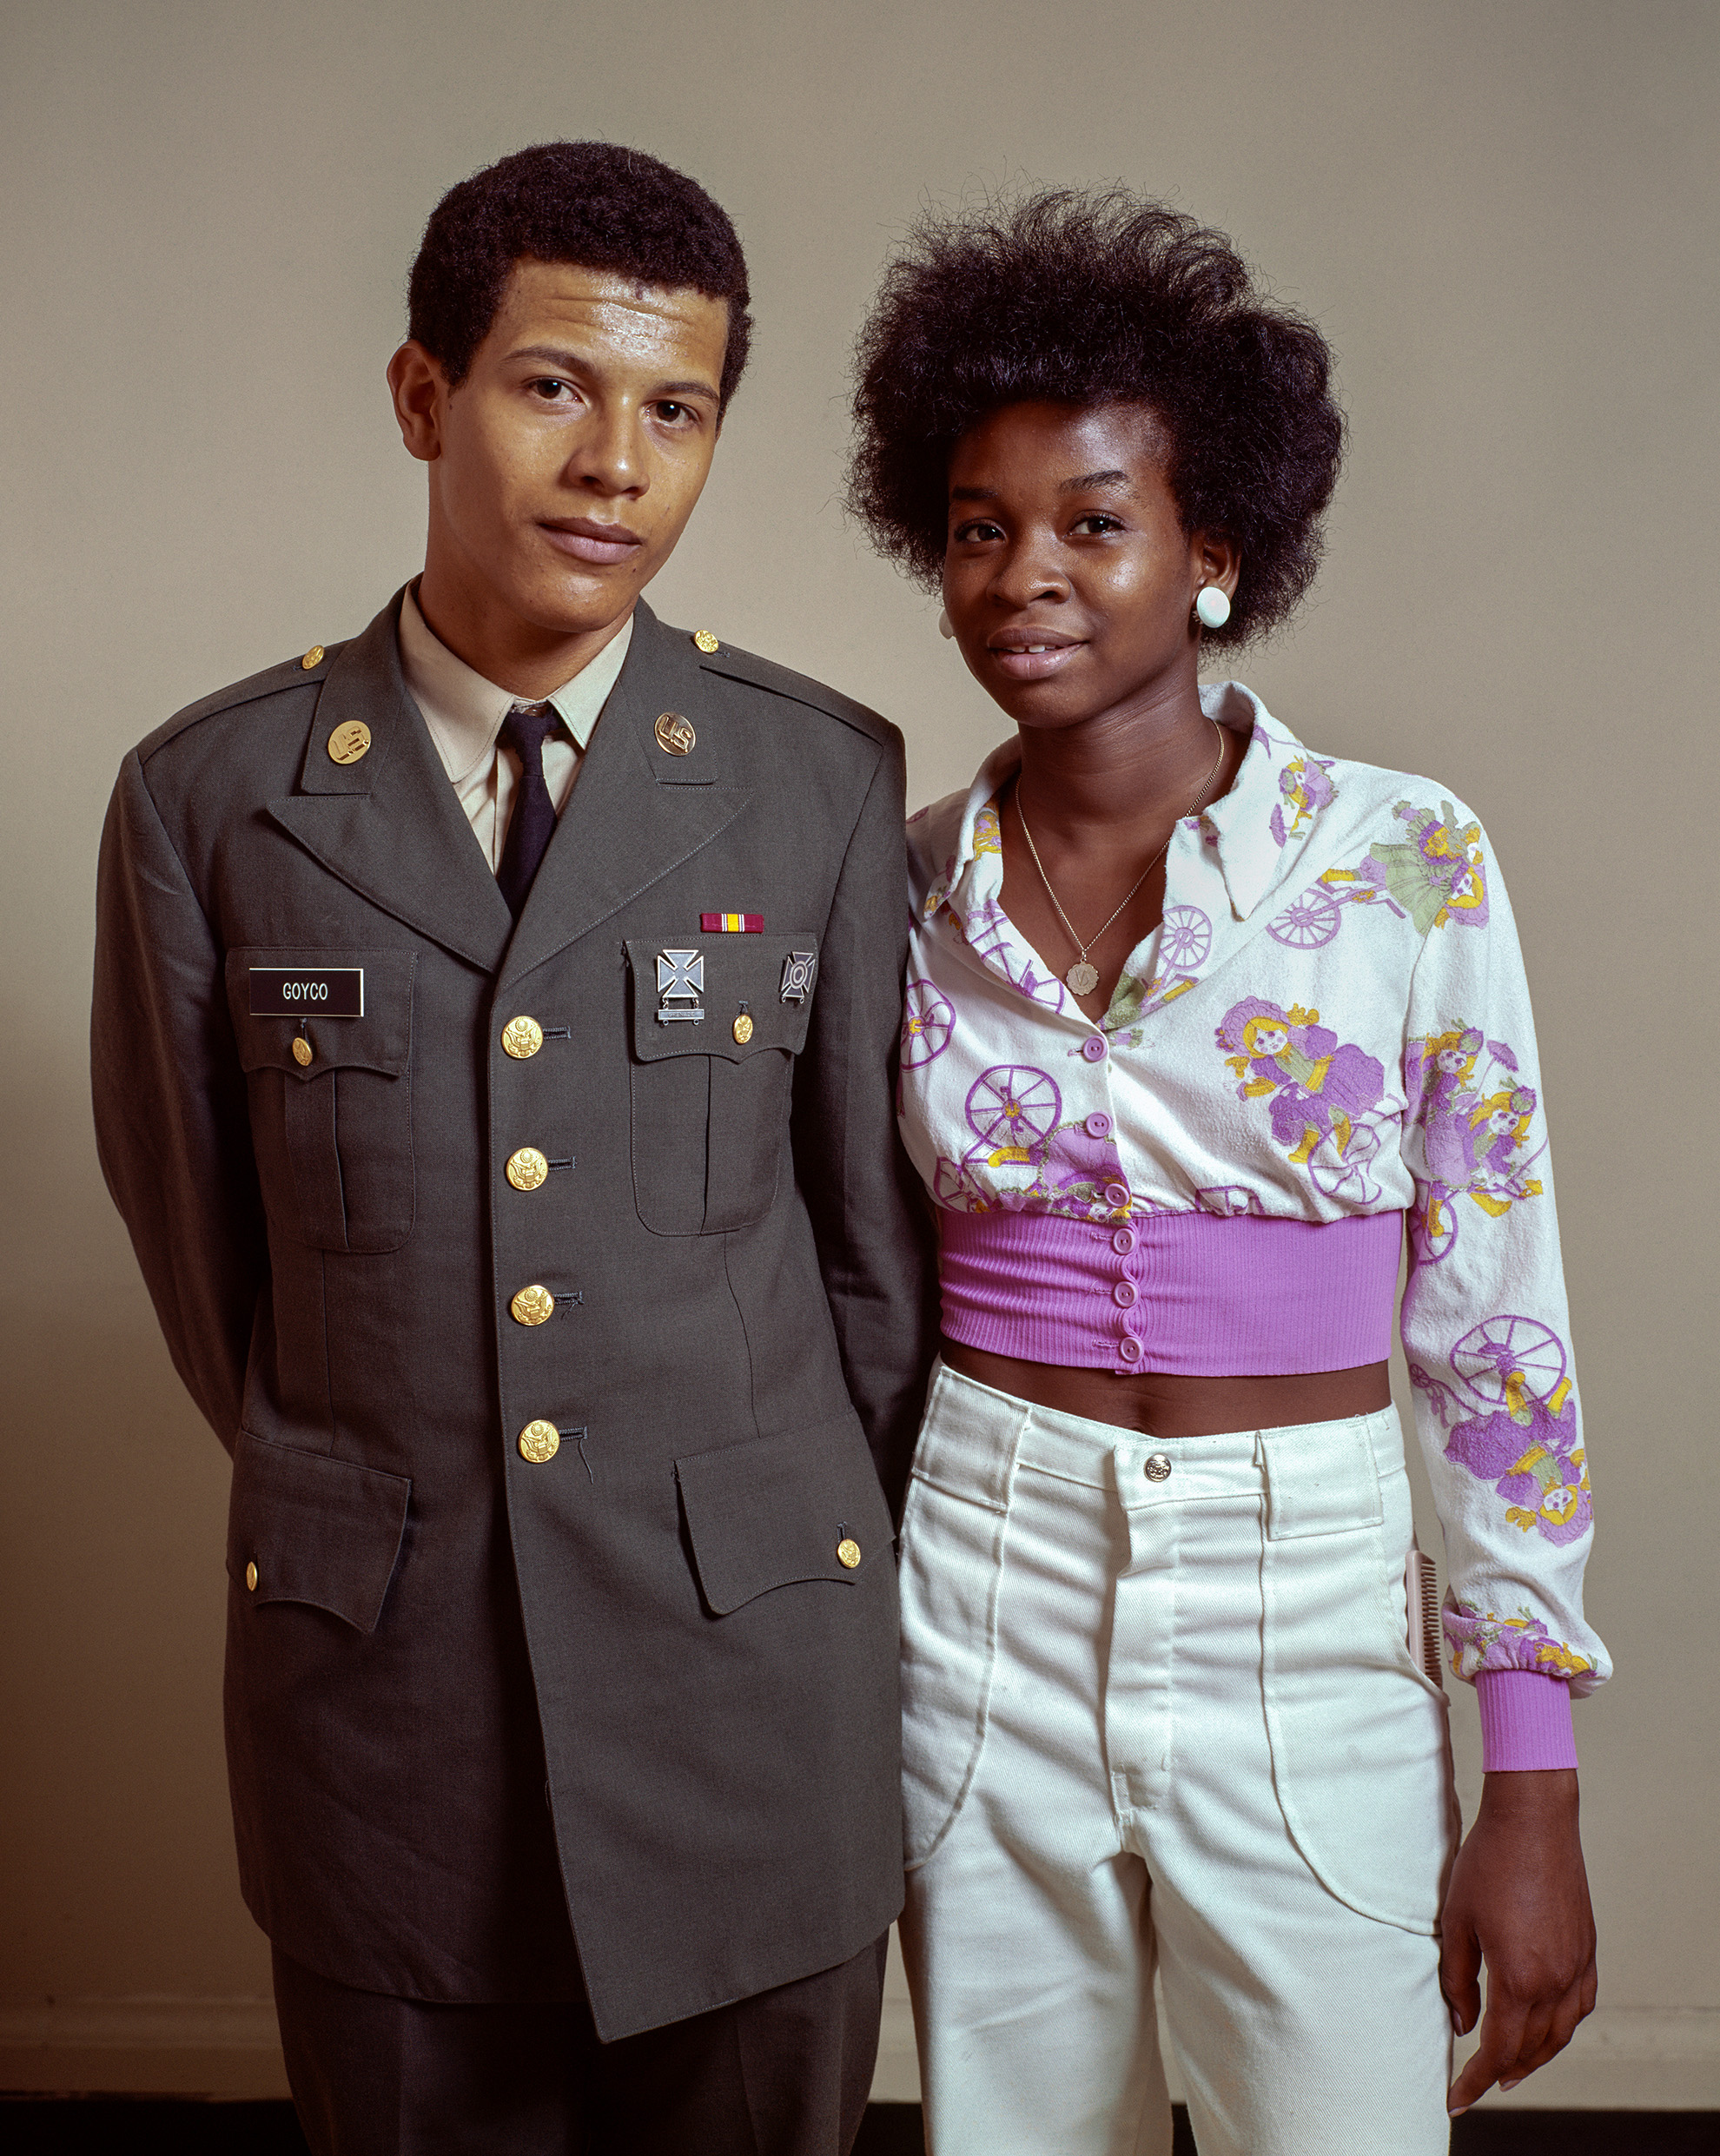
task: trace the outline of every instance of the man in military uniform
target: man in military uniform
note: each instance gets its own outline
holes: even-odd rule
[[[319,2156],[418,2150],[838,2153],[857,2131],[876,2047],[883,1937],[901,1899],[893,1520],[930,1356],[927,1251],[893,1128],[892,1075],[904,938],[901,741],[878,717],[707,633],[670,630],[638,599],[694,508],[747,347],[745,265],[729,220],[695,184],[649,158],[599,143],[526,150],[454,188],[432,216],[412,279],[410,336],[389,367],[400,432],[430,480],[426,568],[350,643],[318,647],[182,711],[125,758],[103,842],[92,1052],[100,1150],[182,1377],[233,1458],[226,1731],[243,1891],[274,1945],[277,2000],[295,2098]]]

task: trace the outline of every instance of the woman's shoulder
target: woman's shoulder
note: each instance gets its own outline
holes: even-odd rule
[[[955,879],[967,793],[958,790],[915,811],[908,817],[906,833],[910,907],[915,920],[923,920],[947,892]]]

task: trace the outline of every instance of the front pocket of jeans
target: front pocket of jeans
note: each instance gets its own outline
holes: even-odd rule
[[[1408,1480],[1400,1470],[1379,1478],[1379,1518],[1263,1542],[1264,1679],[1267,1718],[1280,1810],[1303,1858],[1329,1891],[1358,1913],[1426,1936],[1435,1932],[1455,1841],[1446,1701],[1414,1668],[1409,1657],[1396,1595],[1411,1537]]]
[[[903,1723],[904,1861],[910,1871],[927,1862],[948,1834],[974,1781],[985,1741],[990,1687],[996,1651],[997,1605],[1002,1568],[1007,1511],[982,1500],[956,1496],[917,1472],[911,1479],[901,1538],[902,1683]]]

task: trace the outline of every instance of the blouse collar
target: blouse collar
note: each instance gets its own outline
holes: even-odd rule
[[[1320,810],[1335,797],[1330,759],[1312,757],[1289,729],[1273,718],[1259,697],[1239,682],[1201,684],[1202,711],[1229,731],[1248,736],[1248,745],[1230,790],[1207,810],[1181,819],[1167,854],[1167,885],[1174,885],[1178,857],[1198,845],[1212,848],[1236,919],[1247,919],[1299,857]],[[923,910],[927,918],[973,873],[973,897],[994,896],[1002,882],[1000,833],[993,801],[1022,761],[1019,737],[999,744],[982,763],[965,801],[950,864],[928,893]]]

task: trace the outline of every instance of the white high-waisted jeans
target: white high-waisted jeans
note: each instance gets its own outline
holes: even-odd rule
[[[1152,1998],[1155,1966],[1201,2156],[1431,2156],[1447,2148],[1451,2024],[1438,1987],[1436,1923],[1458,1831],[1444,1697],[1408,1650],[1404,1574],[1413,1533],[1399,1427],[1393,1410],[1342,1421],[1166,1441],[1035,1407],[940,1367],[916,1452],[902,1542],[907,1907],[900,1925],[915,2005],[929,2145],[933,2156],[1167,2156],[1172,2132]]]

